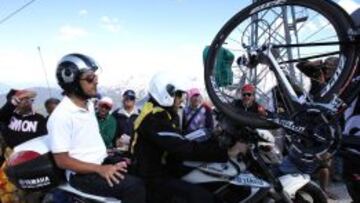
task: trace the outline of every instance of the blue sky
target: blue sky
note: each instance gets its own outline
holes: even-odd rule
[[[17,85],[21,83],[36,83],[43,84],[45,78],[41,65],[37,47],[40,46],[51,85],[55,85],[54,73],[57,60],[64,54],[72,52],[82,52],[92,56],[104,67],[101,77],[103,85],[114,85],[119,81],[129,76],[148,78],[154,72],[164,69],[181,69],[185,72],[194,72],[202,78],[201,50],[205,45],[210,43],[218,30],[233,14],[248,4],[250,0],[243,1],[235,0],[218,1],[200,0],[155,0],[151,1],[139,0],[109,0],[105,1],[85,0],[64,0],[60,1],[38,0],[4,23],[0,25],[1,36],[0,41],[1,46],[0,51],[4,57],[5,63],[0,63],[0,69],[4,72],[0,76],[0,81]],[[0,7],[0,17],[2,18],[28,1],[29,0],[3,0],[5,7]]]
[[[195,82],[201,83],[203,78],[202,51],[205,45],[209,44],[222,25],[238,11],[250,4],[251,0],[126,0],[63,0],[59,1],[38,0],[7,21],[0,25],[0,71],[0,83],[5,83],[15,87],[21,87],[28,84],[46,85],[44,73],[37,48],[40,45],[45,64],[45,68],[51,85],[56,86],[55,75],[56,62],[65,54],[73,52],[84,53],[94,57],[103,67],[103,71],[100,77],[100,85],[116,85],[130,78],[132,85],[146,84],[151,75],[160,70],[171,70],[194,77]],[[1,19],[30,0],[0,0],[0,19]],[[360,0],[342,0],[346,2],[354,2],[358,4]]]
[[[204,38],[204,33],[210,33],[205,35],[209,40],[220,25],[239,8],[245,6],[245,1],[230,1],[226,2],[214,1],[210,4],[209,1],[171,0],[139,1],[124,1],[87,1],[83,0],[61,1],[38,0],[30,6],[1,26],[2,35],[7,38],[10,45],[23,46],[38,43],[44,46],[57,45],[53,38],[58,32],[61,27],[67,25],[73,27],[79,27],[89,32],[87,38],[77,41],[81,45],[85,44],[99,46],[100,42],[103,46],[113,43],[111,46],[117,49],[119,45],[128,45],[135,40],[140,40],[145,43],[158,44],[159,40],[163,40],[163,45],[166,41],[181,43],[194,43]],[[108,33],[106,29],[101,29],[103,24],[102,18],[108,16],[110,25],[118,26],[118,33]],[[27,2],[18,0],[12,1],[8,3],[20,5],[16,2]]]

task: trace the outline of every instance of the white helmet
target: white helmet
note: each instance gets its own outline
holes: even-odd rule
[[[261,129],[257,129],[258,134],[261,139],[258,143],[259,149],[259,154],[265,162],[265,163],[272,164],[279,164],[281,163],[283,158],[282,154],[278,148],[275,143],[275,139],[271,132],[267,130]]]
[[[113,100],[109,97],[103,97],[99,100],[98,104],[100,104],[98,105],[105,104],[109,107],[110,107],[110,110],[113,106]]]
[[[257,131],[260,138],[261,138],[259,142],[257,143],[260,145],[264,145],[262,146],[269,145],[274,145],[275,143],[275,139],[271,132],[269,130],[261,129],[256,129],[256,131]]]
[[[187,83],[185,79],[175,74],[171,74],[167,72],[161,72],[156,74],[152,77],[152,78],[150,82],[149,89],[149,93],[156,101],[160,105],[165,107],[169,107],[173,105],[174,101],[175,93],[177,91],[181,91],[185,92],[187,89],[188,84]]]

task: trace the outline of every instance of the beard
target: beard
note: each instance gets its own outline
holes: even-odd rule
[[[243,101],[243,103],[244,107],[248,108],[252,106],[253,104],[254,103],[250,100],[246,100],[248,101]]]

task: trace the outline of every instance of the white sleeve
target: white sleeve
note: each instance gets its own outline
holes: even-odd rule
[[[47,126],[50,142],[50,148],[51,152],[55,153],[68,152],[70,148],[71,144],[72,123],[70,117],[65,115],[61,115],[57,114],[50,117],[49,122],[48,120]]]

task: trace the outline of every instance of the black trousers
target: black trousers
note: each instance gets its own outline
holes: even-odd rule
[[[360,193],[359,195],[360,187],[360,181],[346,181],[346,184],[348,192],[354,203],[360,203]]]
[[[360,160],[358,156],[348,156],[343,158],[343,171],[344,177],[348,191],[348,192],[354,203],[360,203],[360,179],[359,181],[356,177],[355,179],[355,174],[358,175],[360,174]]]
[[[121,180],[119,184],[114,184],[114,186],[110,187],[105,179],[99,175],[95,173],[89,174],[80,174],[72,175],[70,179],[70,185],[79,190],[90,194],[108,197],[112,197],[116,198],[120,200],[124,203],[145,203],[145,188],[144,184],[142,180],[136,177],[129,175],[125,175],[125,179]]]
[[[211,203],[215,202],[213,195],[207,190],[200,186],[185,182],[181,180],[172,178],[164,178],[148,181],[147,182],[146,186],[147,192],[147,202],[150,203],[203,203],[201,202],[207,203]]]

